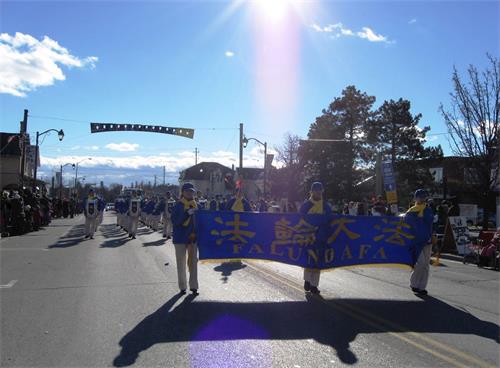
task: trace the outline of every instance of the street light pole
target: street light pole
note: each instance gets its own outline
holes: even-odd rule
[[[37,130],[36,134],[36,138],[35,157],[34,178],[34,186],[36,186],[37,177],[38,157],[39,141],[39,137],[49,132],[54,131],[58,133],[58,137],[60,141],[62,141],[64,137],[64,132],[62,129],[58,131],[59,130],[53,129],[49,129],[41,133],[40,134]]]
[[[78,165],[84,161],[87,160],[91,160],[93,159],[89,157],[89,158],[84,159],[76,163],[75,172],[74,186],[75,190],[76,190],[78,175]]]
[[[63,179],[62,175],[63,169],[62,171],[63,167],[64,167],[68,165],[73,165],[74,168],[75,166],[76,165],[71,163],[67,163],[63,165],[60,165],[60,193],[59,198],[62,203],[62,199],[63,183]]]
[[[264,143],[259,140],[255,138],[247,138],[243,136],[242,141],[242,147],[246,147],[246,146],[250,140],[254,140],[255,141],[263,146],[264,146],[264,187],[263,194],[265,198],[267,193],[266,189],[267,183],[267,171],[266,173],[267,165],[267,142],[264,142]]]

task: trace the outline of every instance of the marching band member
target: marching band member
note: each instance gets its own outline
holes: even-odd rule
[[[426,291],[429,275],[429,267],[432,248],[432,244],[431,240],[432,236],[432,229],[434,214],[431,208],[427,206],[426,200],[429,194],[423,189],[417,189],[414,195],[415,205],[408,210],[405,216],[410,217],[417,217],[418,220],[423,222],[424,225],[427,232],[422,234],[426,243],[422,249],[412,271],[410,279],[410,286],[413,292],[420,295],[427,295],[427,289]]]
[[[156,196],[153,201],[153,207],[151,215],[151,227],[155,233],[158,229],[158,225],[161,219],[161,213],[163,212],[163,208],[161,208],[161,201],[158,201],[157,197]]]
[[[87,197],[84,202],[85,229],[85,239],[89,238],[93,240],[93,236],[96,229],[96,221],[98,214],[98,205],[97,200],[94,194],[94,190],[90,189]]]
[[[172,234],[172,220],[171,222],[172,211],[175,204],[175,200],[171,197],[171,194],[168,190],[166,193],[166,201],[164,209],[162,216],[163,230],[163,238],[167,238],[167,240],[171,238]]]
[[[303,203],[299,211],[302,215],[311,214],[331,214],[332,210],[328,202],[323,200],[323,186],[321,182],[314,182],[311,187],[310,198]],[[314,294],[318,294],[321,292],[318,288],[321,271],[314,269],[304,268],[304,290],[309,291]]]
[[[136,198],[136,194],[134,192],[131,197],[128,212],[128,229],[129,237],[133,239],[136,239],[136,234],[141,210],[140,205],[140,199]]]
[[[97,196],[97,204],[98,214],[96,223],[96,227],[95,231],[97,231],[98,226],[102,224],[103,218],[103,214],[105,209],[106,203],[101,196]]]
[[[184,183],[181,190],[181,198],[175,205],[172,212],[173,236],[173,241],[175,248],[179,289],[181,294],[185,294],[187,286],[186,275],[186,251],[188,255],[187,260],[189,271],[189,286],[194,296],[198,294],[197,265],[198,260],[195,229],[194,222],[194,213],[197,208],[197,204],[194,198],[195,190],[193,184],[189,183]]]
[[[217,199],[217,195],[216,197],[212,197],[209,203],[209,210],[212,211],[217,211],[217,206],[218,208],[217,203],[218,205]]]
[[[239,187],[236,192],[235,196],[228,201],[225,208],[226,211],[241,212],[252,212],[250,204],[246,198],[245,199],[241,188],[242,187]]]

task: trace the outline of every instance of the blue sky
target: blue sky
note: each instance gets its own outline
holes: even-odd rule
[[[244,122],[246,135],[265,141],[271,146],[279,144],[286,130],[305,137],[309,126],[325,107],[349,84],[377,97],[376,107],[386,99],[406,98],[412,102],[413,113],[423,113],[422,125],[430,125],[432,134],[447,132],[437,108],[440,102],[448,104],[453,65],[463,72],[470,63],[481,67],[487,65],[486,52],[499,56],[500,7],[498,2],[424,1],[307,2],[270,0],[249,2],[234,1],[72,2],[2,2],[0,27],[2,52],[0,63],[0,122],[2,131],[17,132],[24,108],[30,111],[28,130],[32,134],[50,128],[64,128],[66,136],[62,143],[53,135],[46,137],[41,146],[42,166],[41,175],[52,176],[52,165],[94,157],[82,163],[81,173],[91,181],[122,182],[127,184],[140,177],[147,181],[155,175],[162,176],[162,165],[167,167],[167,181],[176,182],[178,171],[194,163],[194,148],[200,149],[200,160],[217,160],[227,165],[238,164],[238,123]],[[137,122],[195,128],[195,140],[149,133],[113,133],[90,134],[90,121],[111,122]],[[262,166],[262,155],[257,146],[251,145],[245,151],[245,166]],[[445,135],[432,135],[429,144],[442,144],[446,154],[452,154]],[[29,36],[32,48],[19,42]],[[21,61],[23,56],[30,59],[29,68]]]

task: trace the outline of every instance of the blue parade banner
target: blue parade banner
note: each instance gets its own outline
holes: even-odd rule
[[[322,215],[310,215],[270,213],[243,213],[212,211],[197,211],[195,219],[200,260],[217,259],[254,259],[274,261],[314,269],[326,269],[359,265],[399,264],[413,266],[423,246],[430,235],[422,223],[414,218],[367,216]]]

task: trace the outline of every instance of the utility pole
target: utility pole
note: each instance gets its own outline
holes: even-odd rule
[[[20,138],[22,143],[21,150],[21,178],[20,176],[21,186],[25,185],[24,184],[24,177],[26,156],[26,147],[25,140],[27,131],[28,115],[28,110],[24,108],[24,112],[23,121],[20,122]]]
[[[166,168],[164,165],[163,167],[163,185],[165,185],[166,172]]]
[[[382,179],[382,157],[381,153],[377,153],[376,161],[375,174],[376,182],[375,180],[376,185],[375,192],[376,192],[376,196],[382,195],[382,186],[383,188]]]
[[[198,154],[199,152],[198,148],[195,148],[195,165],[197,165],[198,161]]]
[[[244,136],[243,131],[243,123],[240,123],[240,127],[239,128],[240,132],[239,145],[239,168],[242,169],[243,167],[243,140]]]

